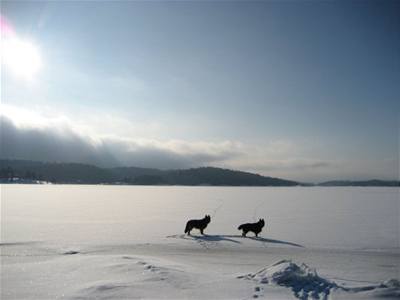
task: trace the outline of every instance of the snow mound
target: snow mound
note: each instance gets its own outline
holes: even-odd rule
[[[298,265],[289,260],[282,260],[267,267],[262,269],[257,272],[239,276],[236,278],[252,280],[260,284],[273,284],[289,288],[291,289],[295,297],[302,300],[315,299],[321,299],[326,300],[331,293],[336,291],[354,293],[364,293],[366,297],[376,297],[395,298],[400,297],[400,282],[395,279],[388,280],[380,284],[354,288],[341,286],[332,281],[322,277],[317,274],[316,270],[309,267],[305,264]]]
[[[306,264],[298,265],[289,260],[282,260],[253,274],[249,274],[237,277],[240,278],[251,279],[262,284],[275,284],[286,287],[291,288],[295,296],[300,299],[326,299],[332,289],[338,288],[337,284],[319,276],[315,270],[310,268]]]

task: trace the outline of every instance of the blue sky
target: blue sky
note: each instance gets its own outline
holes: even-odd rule
[[[398,178],[399,160],[399,72],[400,68],[399,3],[395,1],[202,1],[147,2],[139,1],[1,2],[1,13],[19,37],[32,41],[39,50],[43,67],[29,81],[15,76],[11,70],[2,67],[2,117],[6,123],[3,130],[10,128],[18,141],[3,151],[2,156],[18,158],[79,161],[107,165],[133,165],[168,168],[193,167],[205,165],[220,166],[305,181],[318,181],[332,179]],[[58,151],[52,148],[34,154],[26,148],[47,148],[49,136],[63,148],[67,145],[72,153],[62,156],[51,154]],[[80,157],[83,148],[89,149],[87,155]],[[95,151],[96,160],[87,159]],[[41,138],[29,139],[33,134]]]

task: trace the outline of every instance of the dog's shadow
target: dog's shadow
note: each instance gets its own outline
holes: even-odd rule
[[[225,235],[209,235],[205,234],[207,235],[193,236],[191,237],[198,240],[216,242],[225,241],[239,244],[242,242],[229,238]]]
[[[225,241],[239,244],[242,242],[232,239],[225,235],[207,235],[209,234],[201,235],[191,235],[181,234],[179,235],[175,235],[167,236],[167,238],[173,238],[189,240],[194,240],[200,242],[202,241],[207,242],[221,242]]]
[[[296,243],[286,241],[271,239],[269,239],[261,237],[257,237],[253,236],[255,237],[246,237],[248,238],[257,241],[265,243],[271,243],[287,245],[304,248],[305,247],[301,245]]]
[[[249,239],[260,242],[265,243],[280,244],[298,247],[304,248],[305,247],[301,245],[296,243],[285,241],[272,239],[262,238],[264,237],[248,236],[244,237],[241,235],[226,235],[223,237],[238,238],[245,239]]]
[[[244,237],[241,235],[191,235],[182,234],[176,235],[167,236],[167,238],[173,238],[189,240],[194,240],[198,242],[221,242],[225,241],[238,244],[241,244],[241,242],[235,239],[249,239],[263,243],[280,244],[303,248],[305,247],[301,245],[296,243],[286,241],[271,239],[260,237]]]

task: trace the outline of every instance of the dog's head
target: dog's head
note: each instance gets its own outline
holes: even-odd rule
[[[264,227],[265,223],[264,219],[259,219],[258,223],[262,226],[260,227]]]
[[[205,215],[204,219],[208,224],[211,220],[211,217],[209,215]]]

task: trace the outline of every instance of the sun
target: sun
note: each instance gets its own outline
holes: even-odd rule
[[[31,80],[37,75],[42,66],[42,62],[39,50],[37,46],[30,41],[21,39],[14,36],[15,37],[6,38],[2,40],[1,47],[1,63],[11,72],[16,76],[20,78]]]

